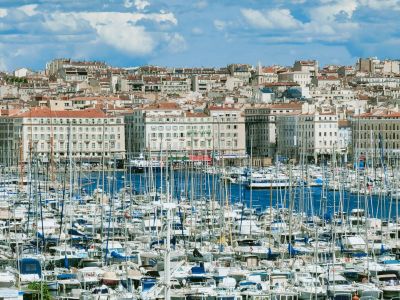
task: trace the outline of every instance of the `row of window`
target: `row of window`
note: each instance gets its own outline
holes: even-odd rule
[[[96,156],[98,157],[102,157],[103,155],[103,153],[99,152],[74,152],[70,154],[74,157],[91,157],[91,158]],[[64,152],[55,152],[53,155],[56,157],[68,157],[69,155],[68,153]],[[108,152],[104,152],[104,156],[106,156],[106,157],[114,155],[113,153]],[[47,156],[47,152],[45,153],[37,153],[40,155],[45,157]]]
[[[88,131],[95,132],[102,132],[104,129],[104,132],[108,132],[108,131],[112,132],[116,131],[118,132],[122,131],[120,126],[116,126],[98,127],[95,126],[91,127],[75,126],[71,128],[73,133],[77,131],[82,132],[90,132]],[[29,131],[31,130],[35,132],[39,131],[43,131],[50,132],[50,131],[57,132],[57,131],[62,132],[69,132],[69,128],[67,127],[51,127],[27,126],[25,130]]]
[[[164,130],[168,131],[172,130],[175,131],[179,129],[181,131],[186,129],[187,130],[204,130],[206,129],[211,130],[211,126],[210,125],[206,126],[203,125],[199,126],[193,126],[189,125],[185,126],[172,126],[168,125],[164,126],[159,125],[161,126],[150,126],[151,130],[156,131],[156,130],[160,131],[164,131]],[[220,125],[219,128],[221,130],[226,129],[228,130],[233,129],[237,129],[237,125],[233,125],[230,124],[226,125]]]
[[[203,141],[205,140],[197,141],[199,140],[187,141],[186,143],[182,141],[180,142],[175,142],[177,141],[172,142],[167,140],[162,144],[163,148],[167,149],[171,148],[174,149],[179,148],[188,147],[195,147],[193,148],[202,147],[212,147],[211,140]],[[229,141],[221,140],[217,142],[216,142],[218,146],[223,147],[236,147],[238,146],[238,142],[235,138],[234,140],[227,140]],[[157,149],[161,146],[158,140],[153,140],[149,143],[153,149]]]
[[[359,129],[370,130],[400,130],[400,123],[396,124],[375,124],[371,125],[367,124],[361,124]]]
[[[369,132],[359,133],[357,134],[355,131],[355,137],[359,138],[370,139],[374,138],[372,139],[378,140],[380,137],[379,133],[373,133]],[[382,138],[387,139],[393,139],[398,140],[400,139],[400,135],[399,133],[391,132],[385,132],[381,134]]]
[[[87,150],[89,149],[102,151],[102,150],[106,150],[113,149],[119,150],[120,148],[120,143],[111,142],[109,143],[104,143],[104,149],[103,148],[103,144],[101,143],[92,142],[84,143],[78,143],[74,142],[72,145],[72,150]],[[67,143],[59,142],[61,143],[54,143],[53,146],[53,150],[55,151],[61,150],[65,150],[69,149]],[[37,144],[37,149],[40,150],[44,151],[42,150],[50,151],[51,147],[49,143],[45,142],[41,142]]]
[[[101,124],[106,124],[111,123],[122,124],[122,118],[92,118],[88,119],[80,118],[39,118],[41,119],[33,118],[28,118],[26,119],[27,123],[33,122],[31,123],[48,124]]]
[[[86,134],[72,134],[72,140],[81,140],[83,139],[90,140],[88,139],[101,141],[104,140],[111,140],[120,139],[122,135],[118,134],[117,135],[113,134],[90,134],[92,135]],[[45,140],[43,139],[50,140],[50,134],[33,134],[33,140],[39,140],[37,139]],[[54,140],[62,140],[67,141],[69,137],[68,136],[67,134],[54,134],[53,137]],[[32,138],[32,135],[28,134],[27,137],[29,142]]]

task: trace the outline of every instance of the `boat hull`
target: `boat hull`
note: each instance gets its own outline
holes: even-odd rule
[[[249,184],[246,184],[246,188],[249,189],[272,189],[285,188],[289,188],[289,185],[285,184],[279,185],[281,184],[273,184],[273,185],[266,183],[253,183]]]

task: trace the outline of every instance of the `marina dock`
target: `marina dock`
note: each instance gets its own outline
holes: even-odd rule
[[[392,188],[397,182],[397,173],[386,175],[383,169],[373,171],[324,166],[300,166],[279,164],[266,168],[211,167],[183,170],[169,169],[168,164],[162,168],[146,168],[138,173],[131,169],[86,170],[75,165],[65,175],[60,172],[54,177],[32,166],[23,183],[7,170],[1,174],[0,195],[2,202],[0,213],[2,241],[0,247],[0,297],[15,299],[45,295],[57,299],[274,299],[284,300],[307,299],[391,299],[400,296],[399,272],[400,268],[399,252],[398,193]]]

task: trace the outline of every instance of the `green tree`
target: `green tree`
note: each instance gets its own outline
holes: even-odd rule
[[[43,282],[42,287],[40,282],[32,282],[28,284],[28,289],[34,291],[38,291],[40,296],[42,291],[43,295],[43,298],[39,297],[39,299],[47,300],[51,300],[52,298],[49,290],[46,284],[44,283]]]

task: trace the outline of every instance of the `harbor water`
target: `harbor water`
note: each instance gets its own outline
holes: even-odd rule
[[[223,204],[230,203],[243,203],[248,207],[260,212],[271,205],[275,208],[290,208],[290,199],[294,200],[292,207],[295,211],[304,213],[310,216],[319,216],[325,218],[331,218],[334,213],[342,212],[347,214],[354,209],[365,209],[369,217],[383,219],[396,219],[399,213],[399,200],[386,194],[378,195],[358,194],[347,191],[334,191],[322,186],[307,187],[309,186],[277,189],[248,189],[242,184],[235,184],[221,180],[220,175],[212,174],[207,174],[203,172],[190,172],[178,170],[168,177],[169,184],[172,188],[172,197],[178,201],[182,199],[207,199],[214,198]],[[82,173],[79,179],[86,192],[90,194],[97,188],[103,188],[106,193],[113,194],[125,186],[132,189],[132,194],[141,194],[154,190],[165,193],[167,176],[159,172],[151,175],[144,173],[129,173],[121,171],[109,171],[104,176],[99,172]]]

